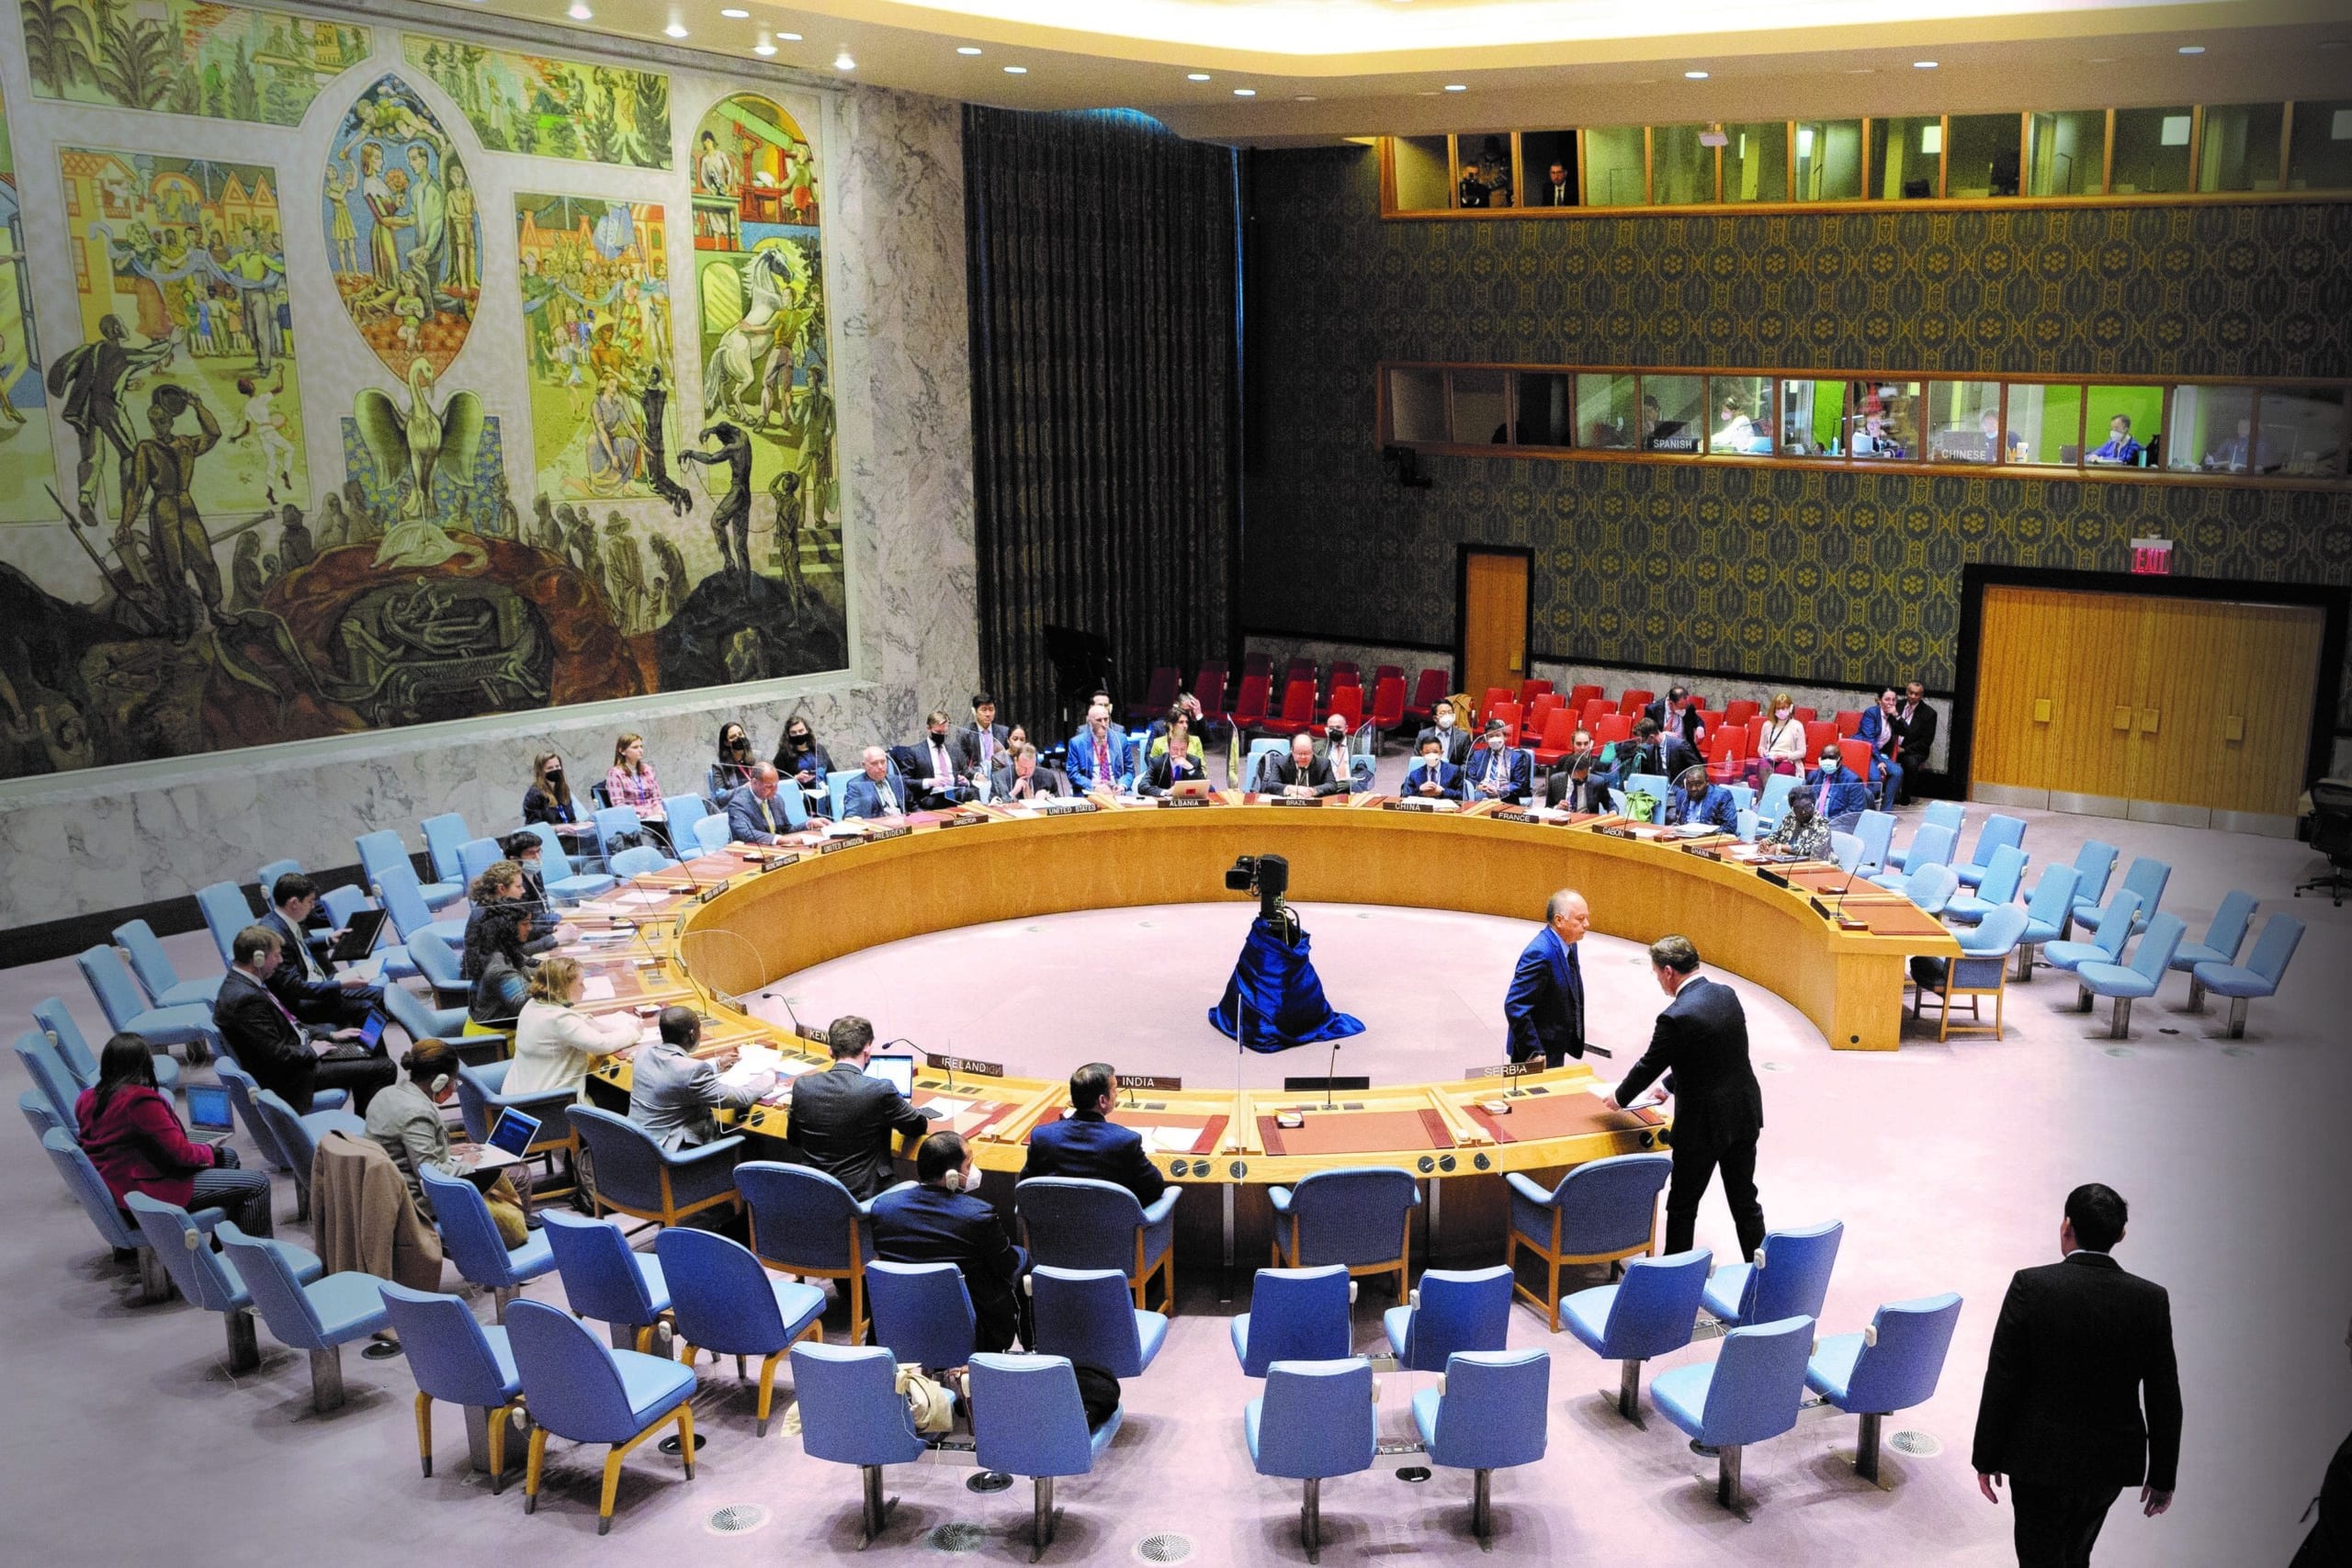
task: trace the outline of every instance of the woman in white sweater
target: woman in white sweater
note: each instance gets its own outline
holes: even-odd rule
[[[550,955],[530,976],[528,994],[516,1023],[514,1057],[503,1088],[507,1095],[567,1088],[582,1089],[597,1059],[637,1043],[639,1029],[634,1015],[626,1010],[599,1018],[576,1010],[582,985],[579,964],[573,959]]]
[[[1750,786],[1761,792],[1766,777],[1774,773],[1802,775],[1804,770],[1805,739],[1804,725],[1793,718],[1793,697],[1785,693],[1773,695],[1768,713],[1761,718],[1756,755],[1749,767]]]

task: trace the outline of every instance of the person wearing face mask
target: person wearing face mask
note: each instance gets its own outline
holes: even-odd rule
[[[1759,841],[1762,848],[1810,859],[1827,859],[1831,852],[1830,829],[1827,821],[1817,813],[1815,794],[1809,791],[1795,791],[1789,797],[1787,808],[1780,822]]]
[[[715,797],[732,792],[749,782],[751,770],[755,761],[748,734],[743,726],[734,720],[722,724],[718,736],[716,759],[710,771],[710,793]]]
[[[582,842],[594,842],[594,825],[582,819],[582,815],[572,795],[560,753],[548,752],[535,756],[532,782],[522,800],[521,815],[525,825],[544,824],[552,828],[570,852]]]
[[[1487,727],[1480,744],[1466,766],[1470,799],[1476,801],[1517,802],[1529,796],[1528,755],[1512,745],[1508,727],[1500,720],[1491,720]]]
[[[1869,808],[1871,797],[1868,783],[1843,764],[1842,751],[1833,744],[1824,748],[1818,759],[1818,766],[1805,776],[1804,792],[1812,795],[1817,815],[1838,829],[1849,830],[1861,811]]]
[[[1552,769],[1546,779],[1544,804],[1547,807],[1575,812],[1592,809],[1592,781],[1597,771],[1602,766],[1600,756],[1589,732],[1580,728],[1574,731],[1569,750]]]
[[[933,709],[926,716],[926,734],[922,741],[891,749],[900,774],[907,782],[912,810],[946,810],[972,797],[973,791],[960,766],[946,712]]]
[[[1760,791],[1766,777],[1772,773],[1796,774],[1804,767],[1805,739],[1804,725],[1793,719],[1793,700],[1788,693],[1774,694],[1758,733],[1756,757],[1749,763],[1749,781],[1751,787]]]
[[[1433,737],[1441,742],[1442,760],[1457,769],[1468,762],[1474,739],[1467,729],[1459,725],[1455,706],[1452,702],[1441,700],[1432,708],[1432,724],[1416,737],[1415,750],[1418,754],[1422,741]]]
[[[1317,742],[1316,754],[1328,764],[1335,780],[1342,784],[1347,792],[1355,793],[1360,789],[1350,742],[1348,723],[1344,716],[1335,712],[1328,717],[1321,739]]]
[[[1407,798],[1459,800],[1462,793],[1462,770],[1444,760],[1442,739],[1433,731],[1424,731],[1418,745],[1419,760],[1408,772],[1401,792]]]
[[[905,1263],[953,1262],[964,1278],[975,1318],[975,1349],[989,1352],[1008,1351],[1018,1339],[1025,1344],[1019,1284],[1030,1267],[1027,1253],[1012,1243],[993,1206],[978,1195],[978,1178],[963,1137],[943,1130],[925,1136],[915,1156],[916,1182],[891,1189],[874,1199],[871,1208],[875,1251],[883,1260]]]

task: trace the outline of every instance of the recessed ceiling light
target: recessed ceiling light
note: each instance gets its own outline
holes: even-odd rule
[[[1186,80],[1196,83],[1208,81],[1212,79],[1210,73],[1187,73]]]
[[[1926,70],[1933,70],[1938,68],[1939,62],[1930,60],[1926,61],[1914,61],[1913,65],[1914,69]]]
[[[763,37],[753,48],[753,52],[763,57],[775,55],[777,51],[775,42]]]
[[[2206,51],[2205,46],[2199,45],[2183,45],[2178,50],[2179,53],[2185,55],[2200,55]]]
[[[803,35],[797,32],[786,31],[779,31],[773,35],[775,39],[781,41],[793,42],[803,41]]]
[[[1244,87],[1233,89],[1233,96],[1246,97],[1253,97],[1257,95],[1255,89]]]
[[[688,36],[688,29],[682,24],[673,20],[663,28],[665,35],[673,39],[683,39]]]
[[[1311,95],[1300,95],[1295,96],[1295,101],[1302,103],[1311,103],[1319,101],[1317,96]]]
[[[2106,64],[2119,62],[2120,57],[2090,57],[2085,62],[2090,64]]]
[[[1002,68],[1005,73],[1013,74],[1024,74],[1028,73],[1028,67],[1018,65],[1007,65]]]
[[[956,52],[963,56],[979,56],[984,51],[979,47],[972,46],[957,46]]]
[[[583,0],[576,0],[569,8],[567,14],[571,19],[578,21],[585,21],[593,19],[593,12]]]
[[[1845,73],[1853,74],[1866,74],[1874,73],[1875,68],[1866,67],[1860,68],[1849,68]]]
[[[856,62],[847,49],[842,49],[837,54],[832,66],[838,71],[848,72],[856,70]]]
[[[1459,93],[1467,91],[1466,84],[1449,84],[1444,86],[1444,91],[1452,93]]]
[[[751,13],[741,7],[723,7],[718,14],[723,17],[729,19],[747,19]]]
[[[1708,79],[1710,75],[1709,72],[1699,70],[1691,70],[1682,73],[1685,78],[1690,80],[1703,80]]]

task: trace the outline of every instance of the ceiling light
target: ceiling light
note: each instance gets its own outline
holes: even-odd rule
[[[1008,65],[1002,68],[1005,73],[1013,74],[1024,74],[1028,73],[1028,67],[1018,65]]]
[[[567,15],[575,21],[585,21],[593,19],[593,12],[583,0],[576,0],[569,8]]]
[[[795,42],[803,41],[803,35],[797,32],[786,31],[779,31],[773,35],[775,39],[781,41]]]
[[[856,70],[856,62],[847,49],[842,49],[837,54],[832,66],[838,71],[848,72]]]
[[[729,19],[747,19],[751,13],[741,7],[723,7],[718,14],[723,17]]]
[[[1243,87],[1233,89],[1233,96],[1244,97],[1252,97],[1256,96],[1256,89]]]
[[[1311,103],[1318,101],[1317,96],[1313,95],[1299,95],[1295,98],[1295,102],[1306,103]]]
[[[1926,70],[1938,69],[1939,62],[1929,60],[1928,61],[1914,61],[1913,65],[1914,69]]]
[[[2207,51],[2204,45],[2184,45],[2179,48],[2177,52],[2183,55],[2200,55]]]
[[[1701,70],[1690,70],[1683,73],[1685,78],[1690,80],[1704,80],[1709,78],[1710,73]]]
[[[1208,73],[1187,73],[1186,80],[1196,83],[1208,81],[1212,79]]]
[[[1701,133],[1699,140],[1702,146],[1713,147],[1722,147],[1728,144],[1728,138],[1719,121],[1713,123]]]
[[[983,51],[979,47],[972,46],[958,46],[956,51],[960,55],[967,56],[980,56]]]
[[[1459,93],[1467,91],[1466,84],[1449,84],[1444,86],[1444,91],[1452,93]]]
[[[763,37],[753,48],[753,52],[763,57],[775,55],[777,51],[774,42]]]
[[[673,20],[663,28],[665,35],[673,39],[683,39],[688,36],[688,29],[682,24]]]

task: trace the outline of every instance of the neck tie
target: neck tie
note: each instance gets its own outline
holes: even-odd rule
[[[993,737],[990,731],[984,729],[979,734],[980,759],[984,769],[989,765],[992,760]]]
[[[775,823],[766,800],[761,799],[759,803],[763,823],[771,834],[774,830]]]
[[[265,981],[261,983],[263,990],[287,1024],[300,1039],[301,1031],[298,1021]]]
[[[1109,762],[1105,738],[1098,736],[1094,742],[1095,761],[1094,766],[1098,784],[1106,784],[1112,782],[1112,773]]]

